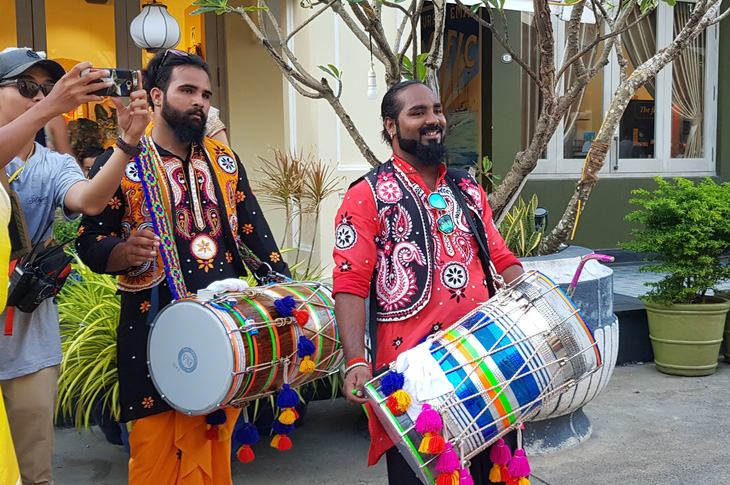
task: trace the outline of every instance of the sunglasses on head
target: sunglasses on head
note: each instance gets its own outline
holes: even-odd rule
[[[448,235],[454,232],[454,223],[450,214],[443,214],[437,219],[436,224],[439,231],[444,235]],[[446,210],[448,206],[442,195],[434,192],[427,197],[427,203],[429,208],[441,211]]]
[[[171,54],[180,57],[186,57],[190,55],[188,52],[183,51],[175,49],[168,49],[163,56],[162,60],[160,64],[160,67],[164,66],[169,54]]]
[[[0,87],[8,86],[13,84],[17,84],[19,92],[23,97],[30,98],[34,98],[40,90],[44,96],[48,96],[55,84],[40,84],[28,79],[14,79],[0,82]]]

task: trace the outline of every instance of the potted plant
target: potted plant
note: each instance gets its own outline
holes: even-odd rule
[[[643,207],[625,216],[627,220],[641,223],[645,227],[633,230],[634,240],[620,245],[623,249],[654,254],[644,260],[659,263],[642,266],[639,271],[666,274],[663,279],[655,283],[644,283],[653,288],[642,296],[647,312],[650,336],[658,370],[669,375],[699,376],[712,374],[716,368],[726,316],[730,307],[730,302],[713,294],[717,284],[730,276],[730,268],[721,261],[721,256],[730,249],[730,186],[726,183],[718,185],[708,177],[697,183],[678,177],[671,182],[655,176],[658,187],[655,191],[633,190],[630,202]]]

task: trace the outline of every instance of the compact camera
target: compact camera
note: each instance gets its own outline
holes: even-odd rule
[[[10,275],[8,291],[7,306],[12,306],[25,313],[32,313],[40,304],[44,300],[55,296],[61,289],[71,271],[71,262],[72,258],[63,251],[63,244],[44,251],[36,255],[36,248],[27,256],[20,260]]]
[[[140,87],[137,70],[121,69],[103,69],[109,72],[109,76],[101,78],[98,82],[113,82],[112,86],[89,93],[101,96],[128,97],[131,93]],[[82,71],[82,76],[89,72],[90,68]],[[92,70],[101,70],[94,67]]]

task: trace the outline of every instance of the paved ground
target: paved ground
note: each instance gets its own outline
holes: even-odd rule
[[[727,447],[727,431],[730,427],[730,402],[727,398],[730,387],[730,365],[721,362],[715,375],[701,378],[682,378],[663,375],[656,371],[652,363],[618,367],[604,392],[584,408],[593,425],[593,435],[582,444],[562,451],[530,458],[533,470],[532,485],[610,484],[623,483],[634,485],[674,485],[730,482],[730,452]],[[375,484],[386,483],[383,463],[371,469],[365,467],[367,441],[357,409],[339,399],[311,403],[303,426],[292,433],[293,450],[279,453],[262,441],[255,448],[256,460],[249,464],[234,462],[234,484],[254,485]],[[126,452],[120,447],[106,443],[100,431],[81,433],[72,429],[61,429],[56,432],[55,477],[57,485],[74,484],[121,485],[126,483]]]
[[[674,485],[730,482],[730,452],[727,446],[727,432],[730,428],[730,365],[722,362],[713,376],[698,378],[671,377],[657,372],[653,364],[636,364],[616,368],[611,380],[602,394],[584,408],[593,426],[592,436],[580,445],[547,455],[531,457],[533,485],[606,485],[618,483],[633,485]],[[249,464],[234,462],[234,483],[249,485],[386,484],[385,469],[382,463],[370,469],[365,468],[368,441],[359,409],[351,407],[342,399],[311,403],[304,424],[291,435],[295,448],[284,453],[270,448],[264,438],[255,448],[256,460]],[[108,444],[99,430],[80,433],[73,429],[57,429],[54,477],[58,485],[119,485],[127,483],[126,453],[122,447]],[[614,267],[614,293],[635,297],[644,292],[643,282],[655,277],[651,274],[637,272],[638,264],[623,264]]]

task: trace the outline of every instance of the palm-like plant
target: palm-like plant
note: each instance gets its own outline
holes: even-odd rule
[[[120,310],[120,298],[116,293],[116,278],[109,275],[96,274],[77,258],[73,266],[75,271],[58,296],[63,356],[59,381],[59,398],[57,408],[64,414],[72,417],[76,428],[88,428],[91,415],[97,403],[110,410],[114,420],[119,417],[116,341]]]
[[[535,221],[535,211],[538,205],[537,195],[533,195],[532,199],[526,205],[520,197],[518,202],[506,216],[500,225],[499,230],[504,239],[507,246],[517,257],[523,257],[536,256],[538,253],[539,245],[543,235],[543,228],[537,229]]]

